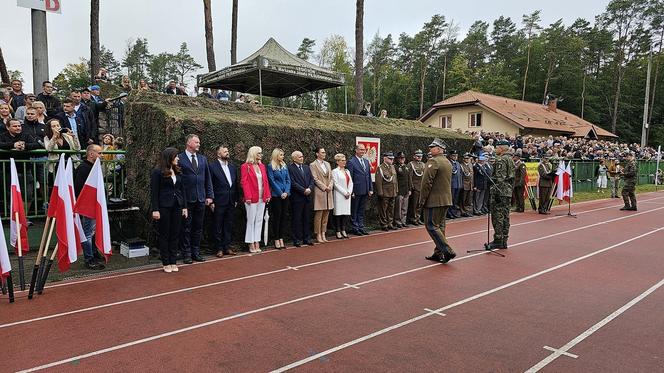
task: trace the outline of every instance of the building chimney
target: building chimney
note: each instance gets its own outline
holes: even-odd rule
[[[547,109],[548,110],[555,113],[556,111],[557,113],[557,98],[552,98],[548,100]]]

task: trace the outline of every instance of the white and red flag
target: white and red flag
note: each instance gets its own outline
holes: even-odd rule
[[[82,254],[82,247],[81,243],[86,242],[87,240],[81,221],[80,215],[74,210],[74,222],[76,229],[75,233],[76,233],[77,250],[79,255]],[[72,208],[75,209],[76,201],[75,191],[73,177],[73,164],[71,158],[68,158],[66,165],[66,169],[67,181],[71,198]]]
[[[0,277],[4,279],[5,278],[10,275],[11,267],[11,263],[9,258],[8,249],[6,243],[4,230],[0,219]]]
[[[72,263],[77,260],[79,243],[77,245],[77,235],[74,220],[73,205],[68,183],[65,163],[63,154],[60,158],[56,175],[55,182],[51,194],[47,215],[56,219],[56,233],[58,244],[58,265],[61,272],[67,271]]]
[[[11,213],[10,220],[10,243],[15,249],[18,255],[18,247],[17,240],[20,232],[22,254],[27,253],[29,249],[28,245],[27,228],[27,220],[24,208],[23,200],[16,167],[14,159],[10,158],[11,189],[11,196],[10,209]],[[18,214],[18,224],[16,217]]]
[[[74,210],[80,214],[91,219],[95,219],[95,244],[104,256],[107,262],[111,252],[110,226],[106,202],[106,197],[101,163],[98,158],[94,164],[90,173],[78,197]]]
[[[556,173],[557,183],[556,198],[560,201],[564,200],[570,202],[573,195],[571,161],[565,166],[562,160]]]

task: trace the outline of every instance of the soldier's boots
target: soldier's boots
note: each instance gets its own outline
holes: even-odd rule
[[[490,250],[507,249],[507,240],[495,240],[487,244],[485,244],[485,250],[490,251]]]
[[[452,248],[448,246],[446,246],[442,252],[442,256],[441,257],[441,252],[438,252],[434,247],[434,252],[431,256],[425,257],[425,259],[445,263],[449,262],[449,261],[455,257],[456,257],[456,254]]]

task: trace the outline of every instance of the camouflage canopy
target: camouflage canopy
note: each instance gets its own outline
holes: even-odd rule
[[[199,87],[213,88],[282,98],[318,90],[336,87],[344,85],[343,74],[320,67],[301,59],[289,52],[271,37],[260,49],[240,62],[217,71],[199,75],[197,81]]]

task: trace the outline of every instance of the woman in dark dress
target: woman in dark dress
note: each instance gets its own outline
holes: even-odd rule
[[[162,152],[159,167],[154,169],[151,174],[151,204],[152,218],[157,222],[158,230],[158,244],[164,272],[170,273],[179,271],[176,262],[181,220],[183,216],[187,217],[186,193],[182,183],[178,161],[178,150],[174,148],[167,148]]]

